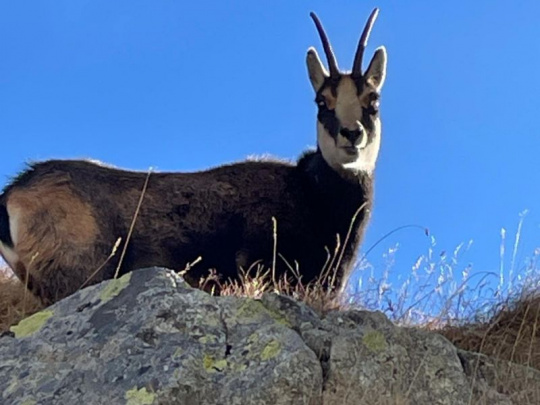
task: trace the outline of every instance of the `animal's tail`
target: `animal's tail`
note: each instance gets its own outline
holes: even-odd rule
[[[13,241],[11,237],[10,227],[9,222],[9,218],[5,203],[1,201],[0,206],[0,242],[5,246],[11,248],[13,247]]]

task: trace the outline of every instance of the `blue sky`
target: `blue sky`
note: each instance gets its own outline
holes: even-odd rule
[[[508,2],[489,0],[442,2],[410,1],[222,1],[56,0],[0,3],[0,129],[1,143],[0,176],[6,181],[30,159],[89,157],[127,168],[190,171],[244,159],[247,155],[268,153],[291,160],[315,142],[315,105],[305,66],[305,52],[310,45],[322,49],[308,12],[315,11],[324,23],[342,68],[350,69],[359,34],[371,9],[377,5],[381,10],[366,53],[368,61],[377,45],[388,47],[388,74],[382,97],[383,141],[376,174],[375,212],[363,246],[370,247],[380,236],[399,226],[413,223],[428,227],[437,240],[437,250],[452,250],[459,242],[475,241],[462,263],[472,262],[476,271],[498,271],[501,226],[513,237],[521,211],[528,208],[518,260],[523,261],[540,242],[540,190],[536,176],[540,171],[537,97],[540,93],[540,3],[532,0]],[[420,231],[410,229],[389,237],[372,252],[373,261],[397,241],[401,246],[395,271],[408,272],[415,257],[425,252],[430,242]]]

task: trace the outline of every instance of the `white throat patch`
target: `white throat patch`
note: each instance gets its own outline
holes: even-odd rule
[[[370,174],[374,171],[380,147],[380,133],[372,139],[370,143],[359,149],[356,155],[352,155],[346,152],[343,148],[339,147],[320,122],[317,123],[318,139],[318,145],[325,160],[331,168],[339,172],[345,171],[360,172],[365,172]],[[380,132],[380,121],[377,121],[377,125]],[[338,137],[344,138],[340,134]]]

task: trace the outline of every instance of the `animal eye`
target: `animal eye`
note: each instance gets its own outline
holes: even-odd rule
[[[367,111],[370,115],[374,115],[378,113],[379,111],[379,102],[378,100],[372,102],[367,109]]]
[[[325,107],[326,105],[326,101],[324,97],[322,96],[318,96],[320,97],[317,97],[315,101],[316,101],[317,105],[321,107]]]

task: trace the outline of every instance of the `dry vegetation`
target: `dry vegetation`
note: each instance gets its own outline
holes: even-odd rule
[[[500,393],[509,394],[519,399],[517,403],[531,404],[540,403],[540,388],[523,377],[523,367],[518,372],[509,362],[540,371],[540,268],[536,259],[540,257],[540,250],[535,252],[526,266],[518,271],[511,269],[516,279],[509,290],[502,285],[488,287],[490,278],[498,279],[499,274],[485,273],[474,282],[469,265],[459,270],[460,255],[468,248],[461,245],[450,255],[434,254],[433,242],[429,250],[414,263],[409,277],[396,288],[392,287],[388,274],[395,266],[394,257],[396,249],[392,248],[384,255],[388,268],[384,270],[382,279],[376,279],[370,271],[372,266],[364,260],[359,264],[358,273],[367,274],[367,278],[361,278],[344,294],[336,294],[332,265],[328,267],[319,281],[308,285],[302,283],[298,271],[292,268],[288,277],[277,278],[271,270],[257,266],[241,274],[241,281],[225,284],[213,273],[200,282],[200,287],[210,293],[218,287],[222,295],[259,297],[266,292],[273,292],[290,296],[305,302],[319,313],[342,308],[359,308],[382,311],[397,324],[433,330],[441,333],[459,348],[468,351],[482,353],[495,360],[498,365],[492,378]],[[0,332],[5,331],[24,317],[41,309],[41,305],[27,292],[22,284],[4,268],[0,273]],[[490,400],[474,395],[471,404],[488,404]],[[407,399],[396,399],[396,404],[408,404]],[[458,269],[461,276],[458,281],[453,275]]]
[[[301,277],[296,271],[292,272],[288,275],[277,278],[272,276],[272,270],[263,268],[262,266],[254,266],[254,268],[240,272],[240,280],[224,283],[219,280],[215,273],[211,273],[207,278],[201,280],[198,287],[213,294],[214,286],[219,288],[220,295],[225,296],[244,296],[258,299],[265,293],[275,293],[292,297],[299,301],[304,302],[321,315],[331,310],[340,309],[341,305],[338,294],[335,287],[335,279],[328,280],[328,277],[306,285],[301,282]]]
[[[439,331],[457,346],[465,350],[484,353],[489,356],[532,367],[540,371],[540,295],[531,294],[516,298],[506,303],[502,303],[494,310],[491,318],[483,322],[475,322],[469,321],[461,325],[446,326]]]
[[[32,294],[28,293],[23,284],[13,275],[9,269],[5,268],[0,268],[0,333],[5,331],[12,325],[17,323],[22,319],[42,309],[42,305],[34,298]]]
[[[540,308],[540,296],[535,292],[527,292],[502,302],[492,309],[492,313],[489,318],[483,321],[466,320],[455,325],[445,325],[439,332],[449,339],[457,347],[466,351],[482,353],[496,360],[493,372],[487,377],[497,387],[497,391],[515,397],[515,403],[524,404],[540,404],[540,387],[537,378],[534,382],[526,370],[540,370],[540,332],[539,328]],[[526,367],[518,370],[514,363]],[[475,367],[480,367],[480,358]]]

